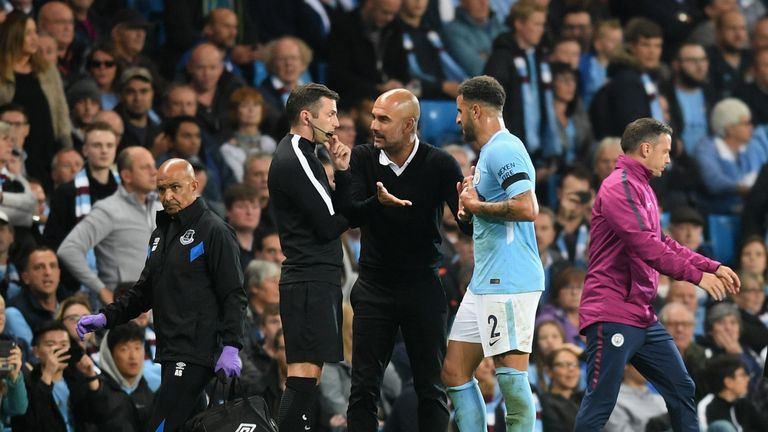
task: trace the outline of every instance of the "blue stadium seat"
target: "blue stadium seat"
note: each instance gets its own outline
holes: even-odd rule
[[[421,110],[420,129],[419,135],[421,139],[430,144],[439,147],[449,143],[461,143],[461,131],[459,126],[455,123],[457,111],[455,101],[420,100],[420,106]]]
[[[715,260],[727,265],[731,265],[735,264],[736,258],[736,253],[737,239],[741,229],[740,217],[731,215],[722,215],[712,214],[708,216],[708,234]]]
[[[660,215],[660,223],[662,231],[663,231],[669,228],[671,215],[670,212],[662,212]]]

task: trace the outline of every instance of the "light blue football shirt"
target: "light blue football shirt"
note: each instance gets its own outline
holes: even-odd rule
[[[544,290],[544,274],[538,251],[533,222],[523,221],[506,221],[485,217],[473,216],[473,233],[475,266],[469,289],[476,294],[516,294]],[[535,170],[522,141],[504,129],[495,134],[481,150],[474,174],[474,184],[479,196],[486,202],[498,202],[507,200],[529,190],[535,192]]]

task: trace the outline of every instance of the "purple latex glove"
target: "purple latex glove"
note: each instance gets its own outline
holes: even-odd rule
[[[86,334],[106,327],[107,323],[106,316],[102,313],[94,315],[88,315],[84,316],[79,320],[77,324],[76,331],[81,340],[83,340]]]
[[[239,377],[241,373],[242,363],[239,357],[239,351],[237,348],[230,346],[224,346],[220,356],[216,364],[214,372],[222,370],[227,377]]]

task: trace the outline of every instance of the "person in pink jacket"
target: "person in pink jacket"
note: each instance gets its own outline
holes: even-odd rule
[[[642,118],[628,124],[620,142],[625,155],[619,157],[616,168],[602,183],[593,207],[589,252],[590,261],[580,304],[580,332],[586,336],[588,371],[586,392],[576,419],[575,432],[602,430],[615,405],[626,363],[631,363],[665,398],[674,431],[698,431],[694,399],[694,384],[670,335],[658,321],[651,304],[657,292],[659,273],[698,285],[716,300],[721,300],[729,293],[737,293],[741,282],[730,268],[687,249],[663,234],[659,221],[660,215],[656,198],[649,184],[650,178],[660,176],[670,161],[672,128],[651,118]]]

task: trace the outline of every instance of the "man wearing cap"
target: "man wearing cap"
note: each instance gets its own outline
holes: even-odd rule
[[[670,218],[670,236],[677,242],[691,250],[701,255],[708,257],[712,257],[712,252],[709,247],[703,244],[703,228],[705,223],[702,215],[696,209],[686,206],[681,206],[672,210]]]
[[[68,106],[70,107],[70,115],[72,122],[72,126],[73,144],[75,148],[80,149],[84,142],[84,136],[85,128],[94,121],[95,116],[101,111],[101,95],[97,84],[90,78],[85,78],[75,82],[67,89],[66,93]]]
[[[156,136],[161,132],[159,122],[154,120],[151,116],[151,112],[154,93],[152,75],[148,69],[141,67],[130,67],[121,74],[119,83],[120,93],[120,102],[114,109],[122,118],[125,130],[122,142],[122,146],[138,145],[147,148],[151,148]]]
[[[155,86],[161,92],[164,88],[166,83],[161,77],[154,62],[148,57],[142,54],[145,45],[147,30],[152,26],[139,11],[132,9],[122,9],[115,15],[111,35],[115,51],[115,55],[121,70],[125,70],[130,67],[137,66],[147,69],[151,75]]]

